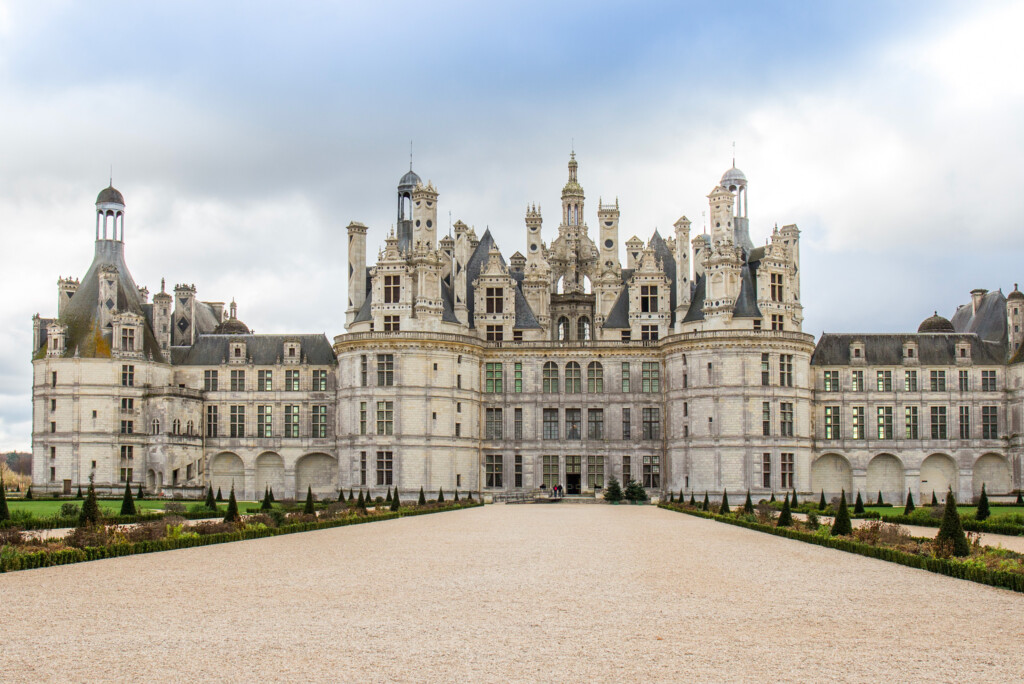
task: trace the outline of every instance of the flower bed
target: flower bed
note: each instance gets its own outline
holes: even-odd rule
[[[209,523],[210,534],[202,534],[202,529],[190,528],[182,529],[181,525],[167,524],[164,538],[127,541],[129,531],[119,527],[101,525],[94,528],[78,528],[82,530],[92,530],[97,537],[108,536],[113,542],[101,545],[86,545],[80,548],[68,547],[63,540],[37,543],[32,545],[4,544],[5,538],[10,539],[17,531],[9,529],[0,535],[0,572],[46,567],[116,557],[282,535],[392,519],[475,507],[483,504],[473,502],[404,508],[397,512],[385,511],[362,515],[350,510],[325,518],[297,514],[283,519],[283,524],[275,524],[271,516],[256,516],[238,523],[227,523],[235,529],[223,532],[224,523]],[[149,524],[153,524],[152,516],[147,516]]]
[[[759,511],[760,518],[753,515],[722,515],[705,511],[686,505],[672,505],[663,503],[658,506],[665,509],[822,546],[891,562],[936,573],[1024,593],[1024,555],[1001,549],[980,546],[975,539],[971,555],[962,559],[935,555],[936,543],[929,539],[909,537],[898,526],[879,521],[872,529],[857,528],[851,536],[832,536],[824,524],[811,531],[805,523],[794,520],[794,527],[777,527]],[[891,539],[892,543],[884,543],[880,537],[884,535]]]

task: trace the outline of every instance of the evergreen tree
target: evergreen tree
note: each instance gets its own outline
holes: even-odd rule
[[[977,505],[975,517],[977,521],[985,521],[990,515],[990,511],[985,482],[983,485],[980,498]]]
[[[394,494],[391,501],[390,510],[396,512],[400,510],[401,502],[400,504],[399,491],[396,485],[394,492]]]
[[[773,490],[772,492],[769,501],[769,503],[775,503],[776,501],[776,499]]]
[[[727,515],[731,513],[728,500],[727,491],[723,489],[723,495],[719,509],[718,513],[721,515]]]
[[[123,497],[120,515],[136,515],[137,513],[130,487],[130,483],[126,482],[125,491]]]
[[[954,494],[950,489],[947,493],[943,519],[935,541],[951,543],[953,555],[960,557],[970,555],[970,546],[965,535],[957,508]]]
[[[909,488],[908,490],[904,514],[905,516],[909,516],[915,509],[915,507],[911,491]]]
[[[351,487],[348,498],[348,502],[349,500],[351,502],[355,500],[353,490]]]
[[[425,494],[422,485],[419,493],[418,504],[420,506],[425,506],[426,504]]]
[[[667,501],[671,504],[675,503],[674,498],[674,492],[670,491],[669,497],[669,501]]]
[[[24,498],[28,500],[34,499],[33,498],[32,488],[30,484],[27,489],[26,494]]]
[[[82,490],[81,485],[79,485],[77,490],[77,494],[76,498],[80,500],[83,499],[83,494]]]
[[[634,480],[630,479],[627,483],[626,487],[623,493],[624,498],[633,502],[641,502],[646,501],[648,497],[646,492],[642,485]]]
[[[931,504],[931,506],[937,506],[938,504],[937,497],[935,492],[933,489]]]
[[[777,523],[777,527],[791,527],[793,523],[788,493],[787,494],[783,502],[783,506]]]
[[[798,504],[797,495],[797,493],[794,488],[790,499],[791,503],[791,508],[795,508]]]
[[[95,525],[99,523],[101,518],[101,514],[93,484],[90,477],[90,483],[87,495],[80,512],[79,521],[79,526]]]
[[[706,491],[704,499],[702,506],[702,510],[706,511],[710,511],[710,504],[709,499],[708,492]]]
[[[693,491],[691,489],[691,495],[689,505],[693,507],[696,507],[697,505]]]
[[[469,491],[467,501],[469,502],[473,502],[474,500],[472,491]]]
[[[1018,490],[1016,501],[1015,503],[1019,505],[1024,505],[1024,491]]]
[[[863,514],[865,511],[863,501],[860,493],[858,489],[854,510],[854,514]]]
[[[224,518],[224,523],[232,523],[240,521],[240,517],[237,502],[235,495],[234,486],[232,485],[229,496],[229,499],[226,514]]]
[[[751,495],[749,489],[747,491],[746,498],[743,509],[744,514],[754,514],[755,510],[752,502]]]
[[[345,501],[345,497],[343,489],[339,489],[339,493],[337,501],[340,503],[344,503]]]
[[[304,510],[304,514],[309,515],[315,514],[315,510],[312,491],[311,490],[311,485],[308,485],[307,490],[307,496],[305,502]]]
[[[850,518],[845,496],[845,489],[842,490],[839,510],[835,517],[831,532],[832,536],[852,535],[852,524]]]
[[[267,511],[272,510],[272,504],[270,500],[270,494],[269,485],[265,489],[265,495],[262,501],[260,509],[262,511]]]
[[[457,488],[454,493],[453,502],[457,503],[460,501],[459,496]]]
[[[221,488],[219,486],[217,492],[217,493],[215,498],[217,503],[218,502],[223,502],[224,500],[222,494]],[[233,488],[233,483],[232,485],[232,490]]]
[[[205,507],[212,510],[216,511],[217,507],[212,488],[212,484],[208,488],[205,503]]]
[[[823,510],[827,507],[827,503],[822,489],[819,503],[818,508],[819,510]]]
[[[620,502],[623,498],[623,492],[619,482],[614,476],[611,476],[604,491],[603,496],[604,500],[613,503]]]
[[[275,499],[272,487],[270,487],[269,490],[269,499],[272,504],[275,502]]]
[[[367,504],[369,497],[369,491],[364,498],[363,493],[361,489],[359,497],[357,500],[356,507],[359,511],[365,514],[367,513]]]
[[[684,502],[684,492],[682,488],[681,487],[680,492],[678,498],[678,502],[681,504],[685,503]]]
[[[391,487],[389,486],[387,490],[387,493],[385,499],[385,503],[390,504],[392,500]]]
[[[877,499],[877,501],[876,505],[880,506],[884,504],[882,493],[879,489]]]
[[[143,487],[141,481],[138,488],[138,491],[136,497],[137,500],[140,501],[144,500],[144,492]]]
[[[439,492],[437,500],[438,503],[444,503],[445,501],[443,490],[442,488],[439,488]]]
[[[2,478],[2,474],[0,474],[0,522],[6,521],[10,519],[10,514],[6,496],[6,489]]]

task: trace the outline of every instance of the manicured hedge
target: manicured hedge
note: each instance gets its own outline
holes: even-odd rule
[[[118,515],[104,516],[102,520],[104,524],[113,525],[122,525],[158,521],[170,516],[188,520],[213,519],[220,519],[223,515],[205,511],[203,512],[190,512],[129,515],[122,516]],[[48,517],[17,521],[11,519],[0,524],[0,529],[14,527],[27,531],[72,528],[78,525],[78,515],[73,517],[63,518]]]
[[[1012,523],[1002,523],[997,520],[978,521],[972,518],[961,517],[961,522],[964,530],[968,531],[1015,536],[1024,536],[1024,526]],[[912,516],[897,515],[891,516],[887,515],[882,519],[886,522],[904,525],[912,525],[924,527],[941,527],[941,518],[925,520]]]
[[[378,513],[367,517],[353,517],[324,521],[292,524],[276,528],[248,529],[235,532],[206,535],[193,538],[163,539],[80,549],[69,549],[57,551],[46,551],[24,554],[5,554],[0,557],[0,572],[5,572],[45,567],[131,555],[164,551],[275,536],[351,525],[475,507],[484,504],[477,502],[461,504],[453,504],[433,509]]]
[[[789,528],[781,528],[700,511],[686,509],[666,504],[658,504],[661,508],[792,539],[895,563],[936,573],[1024,593],[1024,574],[1020,574],[972,567],[952,560],[915,555],[894,549],[875,546],[847,538],[819,537],[814,534]]]

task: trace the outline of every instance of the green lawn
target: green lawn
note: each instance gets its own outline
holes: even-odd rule
[[[885,507],[865,506],[865,511],[877,512],[884,517],[890,516],[903,515],[904,506]],[[1015,514],[1020,515],[1024,514],[1024,508],[993,505],[990,505],[990,512],[992,518],[1002,515],[1009,514]],[[976,509],[976,506],[957,506],[958,511],[961,515],[968,514],[973,515]]]
[[[12,500],[8,499],[8,505],[11,512],[20,511],[30,511],[34,517],[52,517],[58,514],[62,505],[68,502],[74,503],[81,508],[82,500],[38,501]],[[165,505],[173,502],[166,500],[153,500],[145,499],[141,501],[135,500],[136,509],[141,513],[156,509],[163,509]],[[116,501],[102,500],[98,502],[102,511],[108,515],[116,515],[120,513],[121,505],[120,500]],[[258,505],[259,502],[252,502],[238,501],[239,509],[244,511],[246,506]],[[180,501],[187,509],[191,506],[203,502],[199,501]],[[218,503],[219,510],[226,512],[227,502]]]

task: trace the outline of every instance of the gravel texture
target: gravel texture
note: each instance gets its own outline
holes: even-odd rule
[[[502,505],[300,534],[0,575],[3,632],[0,638],[0,679],[7,681],[273,681],[705,681],[1018,681],[1024,668],[1024,596],[651,507],[564,505]]]

